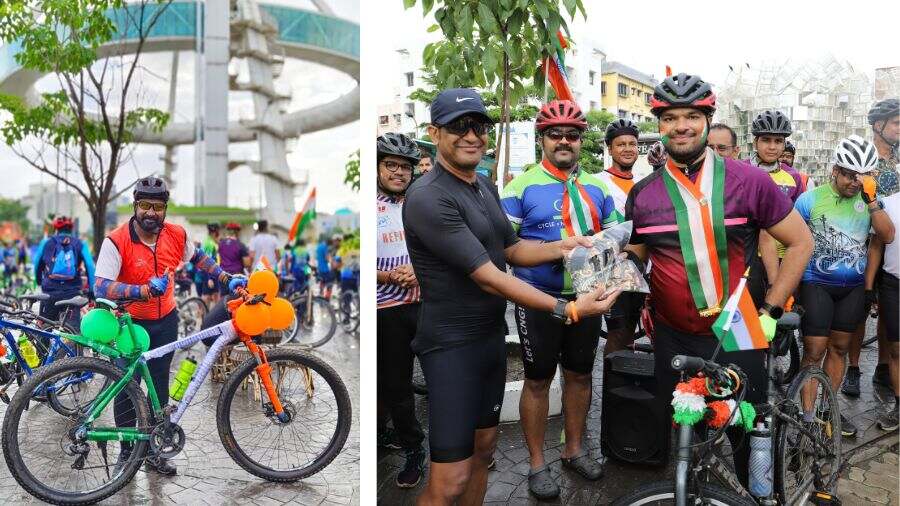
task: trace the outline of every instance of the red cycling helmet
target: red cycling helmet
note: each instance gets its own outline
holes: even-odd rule
[[[53,225],[54,229],[58,230],[64,228],[70,228],[74,226],[73,220],[69,217],[65,216],[57,216],[53,221]]]
[[[536,129],[539,133],[548,128],[556,126],[570,126],[575,127],[581,130],[585,130],[588,126],[584,114],[576,103],[566,100],[554,100],[544,105],[538,113],[536,123]]]
[[[228,230],[233,230],[238,231],[242,228],[241,227],[238,223],[234,222],[231,222],[227,223],[225,228]]]

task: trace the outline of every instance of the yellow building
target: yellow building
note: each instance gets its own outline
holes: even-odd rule
[[[619,62],[603,62],[602,70],[601,92],[602,98],[602,108],[622,118],[627,118],[636,122],[651,121],[655,120],[650,111],[650,99],[657,81],[653,76],[641,72]]]

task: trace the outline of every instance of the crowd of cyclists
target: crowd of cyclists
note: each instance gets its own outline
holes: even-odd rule
[[[878,365],[870,381],[893,393],[893,404],[881,408],[876,425],[885,432],[898,429],[898,283],[900,255],[894,236],[900,221],[900,112],[895,98],[874,102],[868,114],[869,140],[855,135],[835,141],[828,169],[817,181],[795,164],[791,119],[779,110],[765,110],[752,119],[752,151],[742,154],[735,130],[712,122],[717,100],[709,84],[696,75],[671,75],[656,86],[649,102],[662,139],[647,154],[654,172],[638,181],[632,171],[638,159],[639,126],[627,119],[614,120],[605,131],[605,144],[613,164],[597,175],[579,169],[582,139],[589,124],[576,103],[558,99],[542,105],[534,121],[543,160],[513,178],[499,194],[495,183],[474,171],[485,152],[493,123],[478,93],[470,89],[443,89],[432,102],[428,135],[436,145],[435,157],[422,153],[413,138],[390,132],[377,138],[378,447],[404,451],[405,464],[396,477],[397,487],[414,488],[429,469],[419,504],[481,503],[495,447],[506,378],[506,302],[512,302],[525,376],[520,402],[521,425],[529,457],[528,489],[538,499],[551,499],[561,491],[544,455],[550,385],[558,366],[562,368],[564,445],[561,451],[561,466],[588,480],[601,479],[604,466],[583,447],[595,358],[602,331],[606,328],[604,354],[631,346],[638,322],[652,342],[658,388],[654,400],[668,408],[680,375],[669,366],[676,355],[696,356],[738,366],[747,376],[746,401],[764,404],[768,379],[764,350],[721,352],[711,326],[744,275],[767,338],[773,339],[777,322],[787,310],[801,315],[802,364],[822,365],[834,390],[851,397],[860,395],[859,355],[870,313],[877,310]],[[623,221],[632,221],[633,231],[626,254],[649,277],[650,295],[603,289],[577,296],[560,259],[575,246],[591,244],[587,237]],[[428,431],[416,417],[411,374],[417,356],[428,390]],[[747,487],[749,445],[729,429],[736,476]],[[852,438],[859,431],[851,418],[841,415],[841,435]],[[812,422],[815,412],[805,411],[803,421]]]

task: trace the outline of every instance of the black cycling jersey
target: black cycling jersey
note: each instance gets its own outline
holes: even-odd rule
[[[418,179],[408,190],[403,211],[403,220],[408,249],[422,295],[422,304],[417,335],[411,346],[419,353],[503,335],[506,299],[486,292],[469,277],[472,272],[489,261],[502,271],[506,270],[505,249],[519,241],[501,206],[497,189],[488,178],[478,175],[474,184],[463,181],[436,163],[433,170]]]

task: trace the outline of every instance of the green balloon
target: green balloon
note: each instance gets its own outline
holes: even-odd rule
[[[81,319],[80,328],[81,334],[86,337],[93,340],[104,344],[108,344],[116,338],[119,332],[119,323],[115,315],[111,312],[105,309],[96,308],[91,310]]]
[[[116,347],[119,352],[125,355],[130,355],[135,352],[131,336],[127,326],[122,326],[116,339]],[[133,324],[136,339],[138,346],[139,354],[148,350],[150,341],[149,335],[143,327],[137,324]]]

